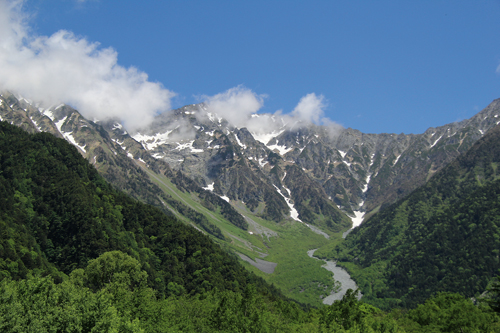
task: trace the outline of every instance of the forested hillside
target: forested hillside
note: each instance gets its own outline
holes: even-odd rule
[[[214,289],[241,291],[250,283],[255,284],[259,290],[277,294],[278,292],[244,269],[235,259],[204,235],[154,207],[139,202],[113,189],[79,153],[75,147],[47,133],[29,134],[14,126],[0,122],[0,220],[0,271],[2,276],[16,279],[25,278],[30,272],[44,275],[51,274],[57,282],[75,269],[83,267],[91,260],[107,251],[120,250],[138,260],[148,276],[147,284],[165,296],[185,293],[194,294]]]
[[[499,316],[487,305],[476,306],[458,294],[440,294],[410,312],[385,313],[356,299],[356,293],[349,291],[343,299],[330,306],[307,310],[281,296],[280,292],[244,269],[240,264],[206,236],[154,207],[139,202],[113,189],[79,153],[75,147],[47,133],[29,134],[14,126],[0,121],[0,331],[17,332],[156,332],[174,331],[225,332],[424,332],[447,332],[457,328],[468,331],[496,332],[499,327]],[[189,186],[189,180],[179,179],[179,186]]]
[[[498,255],[500,247],[500,173],[498,169],[500,162],[500,126],[491,130],[468,151],[431,178],[428,183],[405,198],[372,217],[348,236],[346,241],[329,253],[322,252],[324,256],[336,258],[351,271],[353,277],[361,288],[367,300],[385,307],[390,306],[414,307],[435,293],[442,291],[458,292],[467,297],[477,296],[485,290],[489,282],[499,272],[500,264]]]

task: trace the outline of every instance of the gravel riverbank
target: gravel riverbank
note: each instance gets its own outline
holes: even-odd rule
[[[274,271],[277,265],[277,263],[267,261],[256,258],[256,262],[249,257],[243,254],[236,252],[239,257],[243,260],[246,261],[263,272],[268,274],[272,274]]]

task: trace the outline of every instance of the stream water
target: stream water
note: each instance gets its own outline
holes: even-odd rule
[[[341,300],[343,296],[344,296],[348,289],[356,290],[357,286],[354,280],[352,280],[349,274],[343,268],[336,266],[336,262],[324,260],[314,257],[314,252],[318,249],[314,249],[306,252],[308,253],[309,257],[324,261],[326,263],[322,267],[330,271],[334,274],[334,280],[341,282],[341,288],[339,292],[331,294],[323,299],[323,303],[329,305],[333,304],[334,300]],[[359,293],[358,300],[363,296]]]

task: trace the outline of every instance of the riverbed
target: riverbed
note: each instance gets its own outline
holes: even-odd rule
[[[250,258],[247,256],[238,252],[236,252],[239,257],[243,260],[249,263],[263,272],[268,274],[272,274],[274,271],[277,265],[277,263],[266,261],[258,258],[257,257],[255,261]]]
[[[331,294],[323,299],[323,303],[329,305],[333,304],[334,300],[341,300],[346,293],[348,289],[356,290],[357,286],[354,280],[352,280],[349,274],[343,268],[336,266],[336,262],[324,260],[314,257],[314,252],[318,249],[314,249],[306,252],[309,256],[309,257],[324,261],[326,263],[322,267],[330,271],[334,274],[333,279],[341,283],[341,287],[339,292]],[[363,296],[359,291],[358,296],[358,300]]]

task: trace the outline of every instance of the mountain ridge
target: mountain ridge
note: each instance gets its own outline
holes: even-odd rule
[[[349,222],[339,210],[359,224],[364,215],[405,196],[424,183],[437,171],[467,149],[489,129],[499,121],[500,99],[495,100],[472,118],[437,127],[431,127],[421,134],[366,134],[350,128],[328,127],[291,121],[287,118],[264,114],[250,116],[248,124],[254,126],[262,118],[267,132],[258,133],[247,128],[234,126],[218,115],[208,111],[205,104],[190,105],[157,116],[156,120],[150,128],[130,134],[115,120],[98,122],[101,126],[94,129],[101,137],[96,145],[89,142],[88,124],[77,124],[84,119],[76,110],[63,105],[46,109],[38,107],[28,100],[6,93],[0,116],[31,131],[48,131],[73,143],[113,183],[119,181],[115,172],[105,173],[113,159],[121,159],[121,163],[128,164],[127,169],[140,173],[139,164],[160,173],[173,175],[178,170],[193,180],[199,187],[211,190],[220,197],[242,202],[252,211],[268,219],[278,221],[287,217],[295,210],[298,214],[297,219],[320,228],[328,233],[347,229]],[[295,186],[292,179],[284,177],[284,170],[291,165],[297,165],[295,178],[314,182],[316,188],[322,188],[317,194],[326,210],[334,213],[335,220],[322,220],[319,207],[311,207],[295,193],[300,186]],[[146,201],[160,206],[156,197],[159,192],[156,188]],[[123,189],[137,197],[137,186]],[[6,105],[15,106],[17,102],[20,106],[15,110],[6,110]],[[94,154],[84,152],[87,146]],[[124,155],[134,162],[125,161]],[[122,175],[121,183],[127,184]]]
[[[470,147],[490,128],[499,122],[500,104],[498,99],[471,119],[430,129],[421,134],[364,134],[357,130],[320,126],[293,121],[289,118],[266,115],[251,115],[246,127],[236,127],[221,117],[204,109],[205,105],[190,105],[161,115],[149,130],[130,133],[116,119],[100,120],[87,120],[76,110],[63,104],[45,108],[8,92],[0,95],[0,118],[31,132],[47,131],[72,143],[83,156],[115,187],[142,201],[152,204],[202,232],[211,235],[213,240],[228,250],[243,254],[253,259],[269,255],[270,264],[279,263],[273,274],[253,271],[284,289],[285,295],[314,305],[333,282],[305,253],[346,235],[351,226],[360,226],[365,215],[370,216],[387,207],[427,182],[438,171]],[[292,258],[286,255],[292,242],[297,245]],[[311,279],[322,281],[315,285]]]
[[[493,127],[465,153],[436,173],[426,184],[367,220],[362,226],[350,233],[345,242],[328,253],[323,252],[323,256],[333,257],[350,270],[353,276],[370,299],[383,307],[392,306],[412,307],[434,293],[444,291],[459,292],[468,297],[477,296],[486,290],[488,284],[500,268],[497,252],[500,247],[498,218],[500,189],[500,177],[498,173],[500,138],[500,125]]]

